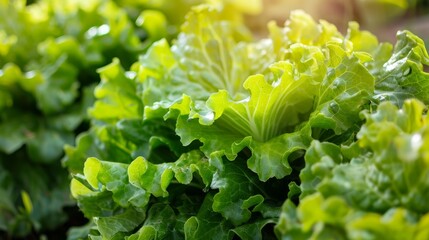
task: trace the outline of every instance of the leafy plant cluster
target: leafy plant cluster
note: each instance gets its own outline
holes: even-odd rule
[[[71,229],[69,239],[248,239],[428,239],[429,138],[428,133],[429,75],[424,70],[429,64],[429,57],[422,40],[408,31],[398,32],[396,45],[381,43],[369,32],[361,31],[356,23],[350,23],[347,34],[343,35],[331,24],[324,21],[316,22],[303,12],[294,12],[282,28],[271,22],[267,39],[254,39],[237,12],[257,13],[260,7],[260,1],[224,0],[184,1],[116,0],[64,1],[42,0],[28,5],[23,1],[0,1],[0,23],[0,230],[11,236],[26,236],[31,233],[55,229],[67,220],[66,208],[75,204],[69,197],[69,187],[80,209],[91,222],[86,227]],[[190,7],[204,2],[210,4],[194,7],[188,14]],[[72,174],[71,187],[68,174]]]
[[[76,146],[67,145],[64,163],[72,174],[71,191],[81,210],[92,222],[85,230],[90,239],[390,239],[425,239],[429,238],[428,198],[429,178],[429,140],[426,107],[429,102],[429,75],[423,70],[429,63],[429,57],[422,40],[407,30],[398,32],[396,45],[381,43],[369,32],[361,31],[356,23],[350,23],[347,34],[343,35],[332,25],[324,21],[316,22],[303,12],[295,11],[282,28],[270,22],[268,39],[254,40],[242,23],[213,7],[199,6],[189,12],[178,36],[171,44],[164,40],[156,41],[129,69],[123,68],[120,58],[100,69],[101,83],[94,89],[95,103],[88,111],[92,128],[77,137]]]
[[[77,133],[88,129],[87,108],[93,104],[93,88],[100,80],[97,69],[111,62],[114,57],[120,60],[122,65],[127,68],[155,41],[162,38],[171,39],[176,35],[183,18],[191,6],[204,1],[165,1],[121,1],[101,0],[79,1],[68,0],[64,1],[42,0],[29,4],[22,0],[0,0],[0,82],[0,233],[0,239],[3,235],[24,237],[31,233],[55,229],[67,220],[66,208],[75,206],[75,202],[70,198],[68,171],[60,164],[64,153],[63,148],[65,144],[72,144]],[[220,6],[223,1],[216,1]]]

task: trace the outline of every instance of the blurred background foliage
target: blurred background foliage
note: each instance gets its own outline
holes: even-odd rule
[[[348,21],[355,21],[359,23],[362,29],[369,30],[378,36],[381,41],[387,41],[394,42],[397,31],[405,29],[409,30],[415,33],[425,40],[427,45],[429,41],[429,1],[425,0],[316,0],[263,0],[263,12],[255,16],[250,16],[246,19],[248,25],[252,27],[254,31],[262,36],[265,35],[267,21],[274,20],[281,24],[287,19],[291,10],[298,9],[302,9],[311,15],[314,19],[324,19],[336,25],[338,29],[344,33],[347,29]]]

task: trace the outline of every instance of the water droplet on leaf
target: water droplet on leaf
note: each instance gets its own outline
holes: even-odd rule
[[[334,114],[338,113],[339,109],[339,105],[335,102],[331,102],[328,107],[329,111],[333,114]]]
[[[403,76],[407,76],[411,74],[412,70],[410,66],[409,68],[408,68],[403,72]]]

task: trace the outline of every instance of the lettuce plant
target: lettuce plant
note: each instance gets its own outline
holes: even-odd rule
[[[86,109],[92,105],[94,85],[101,79],[95,70],[107,64],[115,57],[121,60],[121,64],[127,68],[138,59],[138,55],[144,53],[151,43],[163,37],[170,39],[177,33],[169,30],[180,24],[179,18],[166,18],[173,11],[164,4],[153,7],[154,3],[147,3],[136,6],[127,1],[96,0],[90,1],[64,1],[42,0],[29,4],[22,0],[11,1],[0,0],[0,92],[0,239],[6,231],[8,236],[24,237],[31,233],[37,234],[41,231],[53,230],[67,220],[66,208],[76,205],[70,197],[68,171],[61,166],[61,159],[64,153],[63,148],[64,144],[72,144],[76,134],[88,128]],[[174,9],[177,16],[184,15],[193,3],[186,1],[175,1],[182,8]],[[134,12],[126,11],[132,7]]]
[[[190,11],[176,39],[171,44],[164,40],[157,41],[126,71],[117,59],[99,70],[101,81],[94,91],[96,101],[89,111],[92,122],[90,130],[78,136],[75,146],[67,145],[64,163],[72,174],[71,191],[81,210],[93,223],[87,231],[90,239],[272,239],[324,239],[337,238],[375,239],[401,224],[401,235],[410,233],[425,239],[428,209],[425,204],[427,169],[425,161],[428,150],[424,142],[425,121],[422,115],[424,107],[428,102],[429,78],[423,67],[429,59],[422,40],[408,31],[399,32],[396,45],[381,43],[369,32],[361,31],[356,23],[350,23],[348,33],[344,36],[332,25],[324,21],[317,22],[303,12],[294,12],[283,28],[269,23],[270,36],[266,39],[254,40],[244,26],[226,14],[208,6],[198,6]]]
[[[363,115],[366,120],[357,135],[357,141],[349,145],[337,145],[327,142],[313,141],[305,157],[306,165],[301,173],[302,185],[301,202],[297,207],[288,199],[283,206],[280,220],[276,228],[277,234],[283,238],[304,239],[322,239],[328,236],[334,236],[338,239],[425,239],[429,238],[428,223],[428,207],[425,200],[428,196],[428,142],[428,118],[425,113],[426,107],[423,103],[415,99],[404,101],[402,110],[390,102],[382,102],[374,112],[364,111]]]

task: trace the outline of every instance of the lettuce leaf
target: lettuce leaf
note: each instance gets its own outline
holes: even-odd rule
[[[428,104],[428,98],[427,91],[429,87],[427,82],[428,74],[423,68],[429,64],[429,56],[425,47],[424,41],[412,33],[407,31],[402,31],[397,34],[398,41],[396,44],[392,54],[388,61],[384,63],[383,67],[374,71],[374,75],[376,78],[376,95],[373,97],[380,101],[388,100],[397,102],[398,105],[402,105],[406,99],[415,97],[427,104]]]

